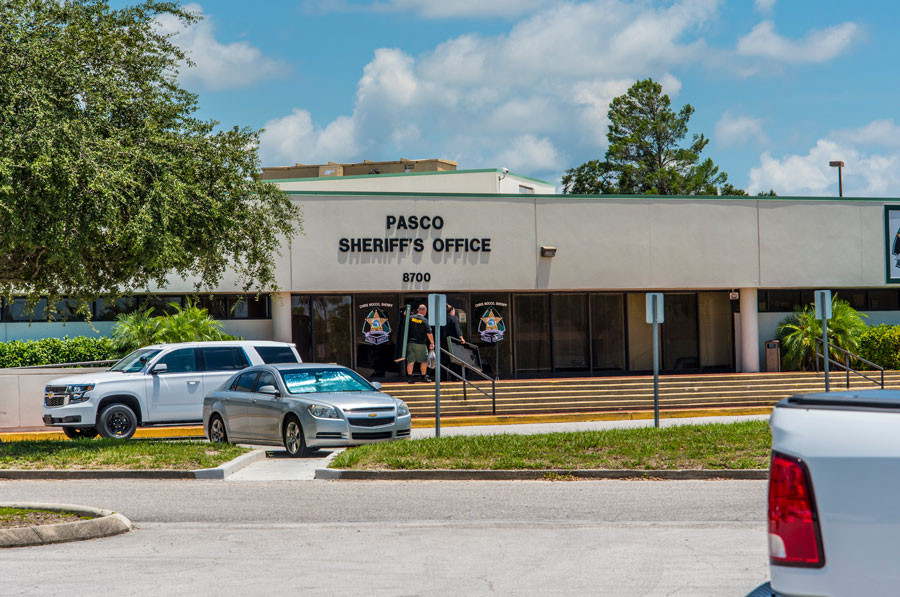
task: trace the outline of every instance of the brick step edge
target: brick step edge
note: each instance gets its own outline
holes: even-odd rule
[[[726,470],[704,469],[660,470],[618,469],[581,469],[573,470],[551,469],[529,470],[459,470],[455,469],[417,470],[364,470],[342,469],[316,469],[315,479],[330,480],[476,480],[530,480],[563,481],[581,479],[614,480],[768,480],[768,469],[730,469]]]

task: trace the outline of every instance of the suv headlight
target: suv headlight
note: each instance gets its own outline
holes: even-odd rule
[[[67,392],[69,395],[69,403],[71,404],[85,401],[89,399],[85,394],[95,388],[95,384],[74,384],[67,387]]]
[[[408,416],[410,413],[409,409],[406,403],[401,400],[397,408],[397,416],[400,417],[404,416]]]
[[[335,408],[330,406],[312,404],[308,408],[311,415],[317,418],[330,419],[338,419],[340,418]]]

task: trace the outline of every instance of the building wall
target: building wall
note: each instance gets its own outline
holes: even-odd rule
[[[371,175],[277,180],[272,181],[285,191],[342,192],[417,193],[491,193],[520,194],[520,185],[532,189],[537,194],[555,194],[555,185],[510,173],[504,177],[499,170],[489,169],[486,170],[466,170],[458,171]]]

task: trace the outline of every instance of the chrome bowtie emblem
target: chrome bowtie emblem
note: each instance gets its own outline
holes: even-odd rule
[[[377,413],[369,413],[368,417],[373,418],[377,417]]]

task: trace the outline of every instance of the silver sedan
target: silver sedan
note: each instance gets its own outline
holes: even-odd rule
[[[208,394],[204,399],[203,420],[207,436],[213,442],[236,442],[266,445],[284,445],[289,455],[299,457],[320,448],[350,446],[409,438],[412,420],[407,404],[380,391],[380,384],[368,382],[354,371],[340,365],[296,364],[262,365],[246,368],[230,378],[221,389]]]

